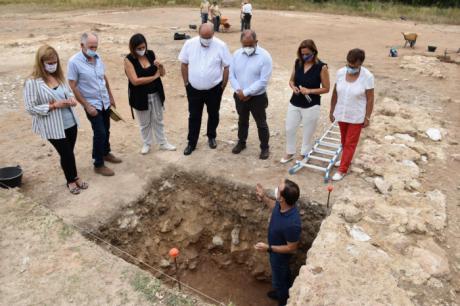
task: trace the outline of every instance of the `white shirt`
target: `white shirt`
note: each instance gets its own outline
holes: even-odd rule
[[[337,122],[338,121],[358,124],[364,122],[367,102],[366,90],[374,88],[374,76],[369,70],[364,67],[361,67],[360,74],[357,80],[353,82],[346,81],[346,67],[342,67],[337,73],[336,81],[337,99],[337,103],[333,114]]]
[[[252,15],[252,5],[249,3],[245,4],[244,4],[242,9],[243,13],[250,14]]]
[[[241,48],[234,52],[232,63],[230,67],[230,73],[229,77],[231,85],[235,92],[242,89],[245,96],[255,96],[260,95],[266,92],[266,89],[272,73],[272,59],[269,53],[264,49],[258,46],[257,45],[255,52],[249,57]]]
[[[185,42],[184,46],[183,46],[178,58],[181,63],[188,64],[188,78],[189,82],[195,89],[202,90],[207,90],[216,86],[223,81],[223,69],[231,64],[231,55],[226,44],[221,40],[215,37],[214,37],[209,47],[203,47],[200,42],[200,37],[198,36]]]

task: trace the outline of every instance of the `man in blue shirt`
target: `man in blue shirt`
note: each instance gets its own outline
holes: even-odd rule
[[[111,92],[108,80],[105,74],[105,66],[100,57],[96,52],[98,45],[98,38],[96,34],[92,33],[84,33],[81,37],[81,46],[82,50],[73,56],[69,61],[67,71],[69,84],[78,101],[84,108],[93,130],[93,150],[92,154],[93,158],[95,172],[105,176],[110,176],[114,175],[114,171],[104,165],[104,161],[115,163],[120,163],[121,159],[117,158],[111,152],[109,139],[110,135],[110,106],[115,107],[115,102]]]
[[[275,190],[276,199],[269,198],[265,193],[263,187],[257,183],[256,193],[259,200],[264,202],[272,211],[268,234],[268,244],[259,241],[255,246],[256,250],[269,253],[272,273],[272,284],[273,290],[267,294],[270,298],[278,300],[279,305],[286,305],[289,294],[289,289],[292,284],[289,262],[291,255],[297,250],[301,232],[301,220],[299,212],[295,204],[299,198],[300,192],[298,185],[285,178]]]
[[[266,109],[268,105],[268,100],[266,92],[268,83],[272,72],[272,60],[270,54],[264,49],[257,45],[257,36],[255,32],[251,30],[244,30],[241,35],[241,40],[242,48],[235,51],[230,68],[230,79],[231,85],[235,92],[234,96],[237,112],[239,116],[238,125],[238,142],[231,152],[238,154],[246,148],[246,141],[248,136],[249,122],[249,116],[252,115],[257,125],[261,151],[260,159],[268,159],[269,155],[269,130],[266,118]]]

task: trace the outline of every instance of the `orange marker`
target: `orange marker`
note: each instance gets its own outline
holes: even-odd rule
[[[170,248],[169,255],[170,257],[175,258],[179,255],[179,250],[176,248],[172,248],[171,250]]]
[[[333,190],[333,185],[328,185],[327,190],[330,192],[334,191]]]
[[[327,186],[328,193],[327,204],[327,208],[329,208],[330,196],[330,195],[333,190],[333,185],[331,184]]]

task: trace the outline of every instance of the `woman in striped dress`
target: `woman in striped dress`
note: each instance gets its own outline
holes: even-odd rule
[[[79,194],[82,189],[88,189],[88,184],[80,179],[77,174],[74,152],[74,148],[76,141],[79,121],[74,108],[78,104],[71,90],[65,80],[61,67],[59,57],[55,49],[48,45],[43,45],[38,50],[36,54],[34,67],[31,76],[26,80],[24,88],[24,98],[25,108],[28,113],[32,115],[32,129],[44,139],[46,139],[53,145],[60,156],[61,166],[64,172],[67,182],[67,187],[72,194]]]

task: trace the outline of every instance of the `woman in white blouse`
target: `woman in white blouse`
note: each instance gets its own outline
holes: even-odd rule
[[[55,49],[48,45],[43,45],[38,50],[36,54],[34,67],[31,76],[26,80],[24,88],[24,96],[25,108],[28,113],[32,115],[32,128],[34,132],[40,135],[43,139],[47,139],[55,148],[60,156],[61,166],[64,172],[67,182],[67,187],[72,194],[79,194],[82,189],[88,189],[88,184],[80,179],[77,174],[74,152],[73,152],[77,137],[78,118],[73,108],[78,104],[71,90],[65,80],[58,55]]]
[[[360,49],[353,49],[348,52],[347,59],[347,66],[340,69],[337,73],[336,82],[331,100],[330,118],[331,122],[338,121],[341,134],[341,141],[343,150],[339,168],[332,178],[332,180],[338,181],[342,179],[348,170],[357,146],[362,128],[369,126],[374,103],[374,76],[369,70],[362,66],[365,58],[365,52]]]

